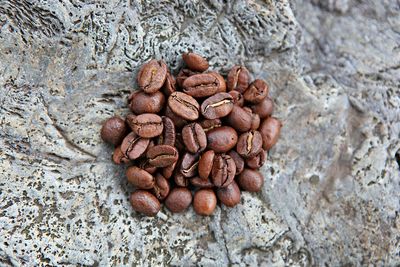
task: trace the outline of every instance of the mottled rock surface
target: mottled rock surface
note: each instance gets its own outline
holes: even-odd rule
[[[400,8],[397,0],[376,1],[318,0],[290,2],[286,0],[217,1],[53,0],[0,0],[0,266],[128,266],[135,265],[268,266],[315,266],[364,265],[391,266],[399,264],[400,230]],[[218,208],[213,216],[204,218],[195,215],[192,209],[183,214],[173,215],[164,208],[157,218],[146,218],[133,212],[127,199],[132,189],[124,179],[124,169],[111,163],[112,148],[102,143],[98,133],[104,119],[115,114],[127,114],[126,97],[135,87],[135,75],[140,64],[153,57],[162,58],[176,71],[182,64],[179,55],[189,48],[209,58],[211,67],[224,73],[235,63],[246,64],[254,76],[266,79],[271,86],[271,93],[276,103],[276,114],[284,123],[281,140],[271,152],[263,172],[267,180],[260,194],[244,193],[241,204],[232,209]]]

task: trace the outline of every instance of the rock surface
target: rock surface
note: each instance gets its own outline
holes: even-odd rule
[[[400,263],[400,203],[400,9],[397,1],[299,0],[241,1],[145,1],[125,0],[95,1],[71,0],[0,0],[0,266],[126,266],[191,265],[212,266],[285,266],[395,265]],[[132,189],[125,181],[123,168],[113,165],[110,159],[112,149],[101,142],[98,132],[104,119],[115,114],[127,114],[126,98],[135,87],[135,76],[139,65],[152,57],[163,58],[175,72],[182,63],[179,55],[189,48],[209,58],[211,67],[224,73],[235,63],[245,64],[255,76],[268,80],[276,106],[276,114],[284,123],[281,140],[271,152],[263,172],[267,180],[260,194],[243,194],[242,203],[233,209],[217,208],[215,215],[204,218],[195,215],[192,209],[185,214],[173,215],[164,208],[157,218],[145,218],[133,212],[127,198]]]

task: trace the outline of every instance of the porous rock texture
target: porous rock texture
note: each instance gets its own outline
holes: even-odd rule
[[[393,266],[400,263],[399,167],[400,161],[400,13],[398,1],[300,0],[175,1],[99,0],[0,0],[0,266],[155,266],[163,265],[236,266],[332,266],[355,265]],[[175,73],[182,65],[180,53],[192,50],[207,57],[212,68],[225,74],[235,63],[245,64],[255,77],[266,79],[276,104],[276,116],[282,119],[284,125],[279,143],[270,151],[264,171],[265,183],[262,192],[255,194],[243,193],[241,204],[231,209],[222,206],[210,217],[196,216],[191,207],[187,213],[173,215],[164,208],[156,218],[143,217],[131,209],[127,196],[134,189],[127,184],[123,168],[111,163],[112,148],[100,141],[99,130],[103,120],[115,114],[127,114],[127,96],[136,86],[134,78],[140,65],[151,58],[163,58]]]

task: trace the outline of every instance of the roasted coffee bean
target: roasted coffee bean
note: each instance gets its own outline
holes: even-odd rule
[[[248,107],[243,108],[251,114],[251,120],[250,129],[253,130],[257,130],[259,128],[260,124],[260,118],[258,114],[252,112],[252,110]]]
[[[173,75],[172,75],[168,72],[167,71],[166,79],[163,86],[163,91],[166,96],[168,96],[172,94],[172,93],[176,91],[176,81]]]
[[[165,177],[158,173],[157,173],[155,177],[155,182],[154,187],[152,191],[156,198],[160,200],[164,200],[168,195],[170,190],[170,186],[168,181]]]
[[[137,116],[134,114],[128,114],[125,119],[125,122],[128,126],[132,124],[132,123],[136,118]]]
[[[129,162],[129,158],[123,153],[120,146],[119,146],[117,147],[116,147],[113,154],[112,159],[114,163],[119,165],[120,164]]]
[[[182,160],[180,170],[183,175],[184,176],[189,178],[194,176],[197,175],[198,171],[198,166],[199,158],[198,154],[185,153],[182,158]]]
[[[250,106],[254,113],[258,114],[261,120],[272,115],[274,109],[274,105],[272,99],[268,97],[267,97],[259,103],[254,105]]]
[[[200,124],[205,132],[207,133],[208,131],[218,127],[222,126],[222,123],[220,119],[205,119],[200,122]]]
[[[161,208],[161,204],[160,203],[156,197],[150,193],[144,190],[138,190],[134,192],[133,192],[130,197],[130,202],[134,210],[147,216],[154,216],[158,213]]]
[[[253,157],[246,159],[246,164],[249,168],[253,169],[257,169],[261,168],[264,164],[266,156],[266,154],[264,150],[261,150],[258,154]]]
[[[186,53],[184,53],[183,52],[182,57],[188,68],[194,71],[198,71],[202,72],[208,69],[209,65],[206,59],[203,57],[197,54],[190,52]]]
[[[259,129],[261,133],[263,141],[263,149],[268,150],[272,148],[277,142],[279,137],[282,124],[279,120],[273,117],[269,117],[263,121]]]
[[[173,163],[173,164],[163,168],[162,171],[162,175],[167,179],[168,179],[173,175],[175,168],[177,164],[177,162]]]
[[[244,168],[245,162],[241,156],[235,151],[234,150],[230,150],[228,154],[234,161],[235,162],[236,170],[236,175],[240,174],[243,170]]]
[[[225,187],[229,185],[233,181],[236,171],[236,167],[234,161],[229,155],[225,154],[217,154],[214,158],[213,166],[211,174],[212,181],[215,186],[218,187]]]
[[[147,93],[154,93],[160,89],[163,85],[166,79],[167,73],[167,67],[163,60],[156,61],[158,60],[153,59],[142,66],[138,74],[137,79],[139,87]]]
[[[218,93],[210,97],[205,100],[204,101],[201,106],[201,112],[204,117],[208,119],[212,119],[221,118],[226,116],[231,112],[234,105],[233,104],[233,97],[228,93]]]
[[[175,147],[174,147],[167,145],[158,145],[153,147],[147,151],[146,155],[150,164],[156,167],[166,167],[173,164],[174,163],[178,160],[178,152]]]
[[[214,150],[216,153],[220,153],[227,152],[233,148],[236,144],[238,140],[238,136],[236,132],[232,127],[226,126],[221,126],[223,127],[214,128],[214,129],[207,132],[207,145],[208,149]]]
[[[135,166],[130,166],[126,171],[127,180],[136,187],[140,189],[152,189],[154,186],[155,182],[154,178],[151,174],[140,168]]]
[[[242,94],[235,90],[231,90],[233,91],[229,91],[229,94],[232,96],[234,104],[235,105],[242,107],[244,104],[244,99]]]
[[[142,169],[151,174],[155,174],[157,170],[157,167],[152,166],[148,161],[148,160],[144,158],[140,160],[137,164],[138,167]]]
[[[185,152],[185,146],[182,138],[182,134],[181,133],[177,133],[176,135],[175,146],[178,150],[183,152],[184,150]]]
[[[256,104],[259,103],[267,97],[268,93],[268,86],[265,82],[265,81],[258,79],[256,79],[248,88],[243,94],[245,101]]]
[[[174,180],[176,185],[182,187],[188,187],[189,185],[189,178],[185,177],[182,173],[178,172],[174,175]]]
[[[236,150],[241,156],[245,158],[249,158],[253,157],[259,153],[262,148],[262,137],[260,132],[258,131],[254,131],[254,130],[242,134],[240,135],[237,143]]]
[[[182,138],[187,150],[192,153],[195,153],[203,151],[206,148],[207,144],[207,138],[205,133],[203,129],[200,124],[196,123],[192,123],[185,126],[182,131]]]
[[[124,155],[128,158],[132,160],[136,159],[143,155],[149,145],[150,140],[149,139],[138,136],[137,136],[133,131],[126,136],[122,142],[121,146],[121,150]]]
[[[106,120],[103,124],[102,128],[101,129],[101,137],[105,142],[115,145],[113,146],[118,146],[122,141],[126,135],[128,130],[124,120],[121,118],[117,116],[116,116]]]
[[[162,134],[158,137],[157,144],[160,145],[167,145],[174,146],[175,144],[176,133],[175,132],[175,126],[173,122],[169,117],[163,116],[162,118],[163,126],[163,130]]]
[[[235,129],[240,132],[244,132],[250,130],[251,126],[252,118],[252,112],[247,109],[235,105],[230,113],[227,118],[227,123]]]
[[[187,69],[181,69],[177,76],[176,81],[177,85],[181,88],[183,87],[183,83],[187,78],[191,76],[200,73]]]
[[[165,98],[164,94],[159,91],[156,92],[151,94],[148,94],[143,91],[134,91],[129,98],[129,106],[131,111],[138,115],[140,114],[147,113],[157,113],[161,111],[165,104]]]
[[[167,106],[165,110],[165,116],[169,117],[173,122],[175,126],[175,129],[180,129],[188,123],[188,122],[181,117],[177,115]]]
[[[198,164],[198,173],[200,178],[204,180],[207,180],[211,172],[213,166],[214,156],[215,158],[215,153],[213,150],[209,150],[202,154]]]
[[[165,201],[165,205],[170,211],[174,213],[178,213],[183,211],[187,209],[190,205],[192,201],[192,195],[190,191],[186,188],[173,188]]]
[[[197,101],[191,96],[181,92],[174,92],[169,96],[168,101],[168,105],[171,110],[177,115],[183,118],[183,119],[192,121],[198,119],[199,115],[199,109],[200,107]]]
[[[161,117],[155,114],[148,113],[144,113],[144,114],[139,115],[134,118],[129,126],[130,126],[135,133],[141,137],[148,138],[150,138],[158,136],[162,133],[163,129],[163,125]]]
[[[248,69],[243,66],[234,66],[230,71],[228,74],[227,79],[227,86],[229,91],[234,90],[238,91],[238,92],[242,93],[248,88],[250,80],[250,75]]]
[[[193,203],[193,207],[196,213],[200,215],[204,215],[207,216],[212,214],[216,208],[217,200],[216,196],[213,190],[209,189],[199,189],[194,195]]]
[[[190,183],[194,186],[200,188],[210,188],[214,187],[213,183],[207,178],[208,179],[203,179],[197,176],[196,177],[190,178]]]
[[[232,207],[236,206],[240,201],[241,195],[240,190],[236,182],[234,180],[231,184],[224,188],[219,188],[217,191],[217,196],[218,198],[225,206]]]
[[[222,91],[226,91],[226,85],[225,81],[223,77],[217,73],[213,72],[209,72],[207,73],[196,74],[187,78],[183,83],[183,92],[196,98],[201,98],[210,96]]]
[[[257,192],[261,190],[264,182],[264,179],[261,173],[258,171],[250,169],[244,169],[244,170],[239,176],[237,180],[238,183],[241,188],[246,191],[253,192]]]

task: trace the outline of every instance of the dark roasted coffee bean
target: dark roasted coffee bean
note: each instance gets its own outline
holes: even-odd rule
[[[174,175],[174,178],[175,184],[181,187],[185,187],[189,186],[189,178],[185,177],[182,173],[178,172]]]
[[[262,167],[265,161],[266,155],[265,151],[263,150],[261,150],[258,154],[253,157],[246,159],[246,164],[249,168],[254,169],[258,169]]]
[[[235,90],[231,90],[233,91],[229,91],[229,93],[233,98],[234,105],[236,105],[242,107],[244,104],[244,99],[242,94]]]
[[[240,107],[235,105],[230,113],[227,118],[227,123],[235,129],[240,132],[244,132],[250,130],[251,126],[252,116],[252,112],[245,108]]]
[[[190,120],[192,121],[198,119],[199,115],[199,109],[200,107],[197,101],[191,96],[181,92],[174,92],[169,96],[168,101],[168,105],[172,112],[186,120]]]
[[[152,191],[156,198],[160,200],[164,200],[168,195],[170,190],[170,186],[168,181],[165,177],[158,173],[155,176],[155,183],[154,187]]]
[[[257,192],[261,190],[264,182],[264,179],[261,173],[258,171],[250,169],[244,169],[244,170],[239,176],[237,180],[238,183],[241,188],[246,191],[253,192]]]
[[[165,116],[169,117],[173,122],[175,126],[175,129],[180,129],[185,125],[188,123],[188,122],[181,117],[177,115],[167,106],[165,110]]]
[[[243,159],[236,151],[232,150],[230,150],[228,154],[234,161],[235,162],[236,170],[236,175],[240,174],[243,171],[245,163]]]
[[[263,147],[266,151],[267,150],[271,149],[277,142],[279,137],[282,124],[279,120],[273,117],[269,117],[263,121],[259,129],[261,133],[263,141]]]
[[[142,66],[138,74],[137,79],[139,87],[147,93],[153,93],[159,90],[163,85],[166,79],[167,73],[167,67],[163,60],[156,61],[158,60],[153,59]]]
[[[134,91],[129,98],[130,103],[129,104],[131,111],[138,115],[140,114],[147,113],[157,113],[161,111],[165,104],[165,98],[164,94],[159,91],[156,92],[151,94],[148,94],[143,91]]]
[[[163,129],[163,125],[161,117],[155,114],[148,113],[144,113],[144,114],[139,115],[134,118],[129,126],[130,126],[135,133],[140,136],[146,138],[150,138],[158,136],[162,133]]]
[[[228,93],[218,93],[210,97],[205,100],[204,101],[201,106],[201,112],[204,117],[208,119],[212,119],[221,118],[226,116],[231,112],[234,105],[233,104],[233,100],[232,96]]]
[[[213,166],[214,156],[215,158],[215,153],[213,150],[209,150],[207,151],[201,155],[198,166],[198,173],[200,178],[204,180],[207,180],[211,172]]]
[[[170,211],[174,213],[178,213],[183,211],[187,209],[190,205],[192,201],[192,195],[190,191],[186,188],[173,188],[165,201],[165,205]]]
[[[239,154],[245,158],[250,158],[258,154],[262,148],[262,137],[260,132],[258,131],[250,131],[240,135],[237,143],[236,150]]]
[[[154,216],[158,213],[161,208],[160,202],[158,200],[155,196],[148,192],[144,190],[138,190],[134,192],[133,192],[130,197],[130,202],[134,210],[147,216]]]
[[[194,71],[198,71],[202,72],[208,69],[209,65],[206,59],[203,57],[197,54],[190,52],[186,53],[184,53],[183,52],[182,57],[188,68]]]
[[[213,190],[209,189],[200,189],[194,194],[193,203],[193,207],[195,211],[197,214],[207,216],[212,214],[216,208],[217,200],[216,196]]]
[[[216,72],[209,72],[207,73],[196,74],[189,77],[183,82],[183,92],[196,98],[201,98],[210,96],[216,94],[217,92],[221,92],[226,91],[226,84],[224,78]]]
[[[154,178],[151,174],[140,168],[135,166],[130,166],[126,171],[127,180],[136,187],[140,189],[152,189],[154,186],[155,182]]]
[[[188,178],[197,175],[198,171],[198,164],[199,158],[198,154],[185,153],[182,158],[182,160],[180,170],[183,175]]]
[[[239,91],[237,92],[243,93],[248,87],[250,80],[250,75],[248,69],[243,66],[234,66],[230,71],[228,74],[227,79],[227,86],[229,91],[234,90]]]
[[[268,86],[265,82],[265,81],[258,79],[256,79],[248,88],[243,94],[245,101],[256,104],[259,103],[267,97],[268,93]]]
[[[225,187],[229,185],[233,181],[236,171],[236,167],[234,161],[229,155],[225,154],[217,154],[214,158],[213,166],[211,174],[211,178],[213,183],[216,187]]]
[[[163,126],[163,130],[162,134],[158,137],[157,144],[160,145],[167,145],[174,146],[176,137],[175,126],[173,122],[169,117],[163,116],[162,118]]]
[[[210,188],[214,187],[213,183],[207,178],[208,179],[203,179],[197,176],[196,177],[190,178],[190,183],[194,186],[200,188]]]
[[[129,162],[129,158],[123,153],[120,146],[119,146],[117,147],[116,147],[113,154],[112,159],[114,163],[119,165],[120,164]]]
[[[220,153],[227,152],[233,148],[236,144],[238,140],[238,137],[236,132],[232,127],[226,126],[221,126],[223,127],[214,128],[214,129],[207,132],[207,145],[208,149],[214,150],[216,153]]]
[[[166,96],[168,96],[174,92],[176,91],[176,81],[173,75],[171,75],[168,71],[166,78],[166,79],[163,86],[163,91]]]
[[[207,138],[205,133],[202,127],[197,123],[192,123],[185,126],[182,131],[182,138],[187,150],[192,153],[195,153],[203,151],[206,148],[207,144]]]
[[[178,160],[178,152],[175,147],[174,147],[167,145],[158,145],[153,147],[147,151],[146,155],[150,164],[156,167],[166,167],[173,164],[174,163]]]
[[[183,87],[183,83],[187,78],[191,76],[200,73],[187,69],[181,69],[177,76],[176,81],[177,85],[181,88]]]
[[[217,195],[219,200],[225,205],[229,207],[233,207],[239,203],[240,203],[240,199],[241,195],[240,190],[236,182],[234,180],[230,185],[224,188],[219,188],[217,191]]]
[[[101,137],[105,142],[115,145],[113,146],[118,146],[122,141],[126,135],[128,130],[124,120],[121,118],[117,116],[116,116],[106,120],[103,124],[102,128],[101,129]]]
[[[173,175],[175,168],[177,164],[177,162],[173,163],[173,164],[163,168],[162,171],[162,175],[167,179],[168,179]]]
[[[133,131],[126,136],[122,142],[121,146],[121,150],[124,155],[128,158],[132,160],[136,159],[143,155],[149,145],[150,140],[149,139],[138,136],[137,136]]]
[[[267,117],[272,115],[274,109],[274,105],[272,99],[268,97],[267,97],[259,103],[254,105],[250,106],[254,113],[258,114],[261,120]]]
[[[200,124],[206,133],[211,130],[218,127],[222,126],[222,123],[220,119],[205,119],[200,122]]]
[[[250,113],[251,115],[250,131],[251,130],[257,130],[259,128],[260,124],[260,118],[258,114],[254,113],[253,112],[249,107],[244,107],[244,109],[245,111]]]
[[[148,160],[144,158],[140,160],[137,164],[138,167],[146,171],[151,174],[155,174],[157,170],[157,167],[152,166],[148,161]]]

